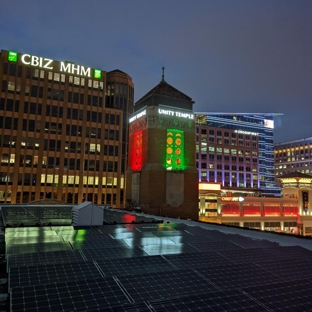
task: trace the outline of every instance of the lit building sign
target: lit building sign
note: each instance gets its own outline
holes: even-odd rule
[[[259,133],[246,131],[240,130],[236,130],[233,132],[240,134],[244,134],[248,135],[257,136],[259,135]]]
[[[221,201],[232,202],[240,202],[244,201],[244,198],[242,197],[221,197]]]
[[[274,129],[274,121],[272,120],[265,119],[264,122],[264,127]]]
[[[9,51],[8,54],[8,60],[12,62],[17,62],[17,59],[18,53],[14,51]]]
[[[179,117],[187,119],[194,119],[194,114],[181,111],[170,110],[166,109],[160,108],[158,110],[158,114],[161,115],[165,115],[175,117]]]
[[[91,73],[93,69],[93,77],[93,78],[100,79],[102,78],[102,71],[99,69],[94,69],[80,65],[75,64],[66,62],[58,62],[51,59],[35,56],[36,55],[22,54],[18,55],[18,53],[14,51],[8,51],[8,61],[13,62],[17,62],[19,57],[21,62],[23,64],[50,70],[56,69],[57,71],[87,77],[91,77]],[[59,66],[56,68],[54,67]]]
[[[146,115],[146,110],[143,111],[139,113],[138,113],[129,119],[129,123],[131,123],[136,120],[145,115]]]
[[[173,129],[167,129],[166,144],[166,170],[184,170],[185,165],[184,164],[184,131]]]
[[[199,183],[199,190],[216,191],[220,191],[221,189],[221,183]]]

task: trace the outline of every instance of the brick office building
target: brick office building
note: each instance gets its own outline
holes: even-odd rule
[[[45,198],[50,198],[72,203],[78,203],[87,200],[100,204],[107,204],[117,207],[124,206],[125,167],[128,135],[126,126],[129,113],[132,111],[134,88],[131,77],[118,70],[110,72],[74,64],[70,62],[60,62],[37,56],[2,50],[0,56],[0,84],[1,88],[0,105],[0,202],[9,203],[24,203]]]
[[[129,166],[127,174],[127,199],[139,205],[144,212],[152,214],[174,217],[189,218],[193,220],[198,220],[198,179],[195,155],[195,121],[192,107],[194,103],[192,99],[165,82],[163,77],[161,82],[138,101],[134,107],[134,113],[129,121]]]

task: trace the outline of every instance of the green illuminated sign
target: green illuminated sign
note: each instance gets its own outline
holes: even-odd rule
[[[166,144],[166,170],[183,170],[185,169],[184,158],[184,131],[173,129],[167,129]]]
[[[101,79],[102,77],[102,71],[99,69],[94,69],[94,78]]]
[[[8,61],[15,62],[17,62],[18,54],[17,52],[13,51],[8,51]]]

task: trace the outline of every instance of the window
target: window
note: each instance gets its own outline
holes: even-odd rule
[[[9,81],[8,84],[8,91],[15,91],[15,82]]]
[[[55,81],[59,82],[60,80],[60,74],[58,73],[54,73],[54,81]]]

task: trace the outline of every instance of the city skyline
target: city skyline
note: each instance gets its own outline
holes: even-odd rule
[[[195,101],[194,112],[212,112],[285,113],[275,119],[275,143],[312,136],[309,123],[312,111],[311,107],[312,91],[310,84],[312,77],[312,64],[310,57],[312,50],[312,22],[310,18],[312,11],[312,1],[236,1],[232,2],[220,1],[198,1],[191,7],[189,1],[152,2],[137,1],[133,2],[121,1],[117,3],[95,1],[91,3],[76,0],[75,5],[58,1],[42,4],[36,0],[29,3],[18,1],[11,3],[3,3],[0,15],[2,34],[0,40],[0,48],[46,57],[57,60],[72,60],[79,64],[110,71],[118,68],[131,76],[135,86],[135,102],[139,99],[161,80],[161,66],[165,67],[165,80],[173,86],[189,95]]]

